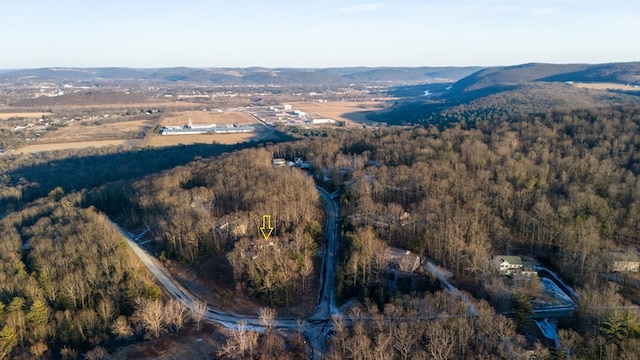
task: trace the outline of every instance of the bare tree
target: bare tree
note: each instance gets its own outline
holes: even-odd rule
[[[187,309],[178,301],[172,298],[165,306],[166,311],[165,315],[166,319],[166,323],[171,325],[175,331],[180,331],[184,325],[186,319],[187,313]]]
[[[107,351],[104,347],[100,346],[98,346],[86,353],[86,358],[84,359],[91,360],[100,360],[107,359],[109,355]]]
[[[134,316],[143,328],[152,333],[155,338],[159,337],[161,331],[166,322],[165,309],[163,303],[159,300],[153,300],[143,299],[134,314]]]
[[[44,355],[44,353],[48,350],[48,346],[42,342],[36,342],[36,343],[32,345],[29,349],[30,353],[37,358],[39,358]]]
[[[133,335],[131,327],[126,317],[122,315],[115,319],[111,326],[111,332],[119,338],[125,339]]]
[[[431,326],[426,327],[426,334],[429,340],[428,349],[430,355],[437,360],[443,360],[449,358],[455,346],[455,335],[449,325],[450,325],[441,320],[439,320],[432,323]]]
[[[78,355],[78,351],[72,348],[69,348],[65,346],[60,350],[60,353],[62,360],[73,360],[77,359]]]
[[[246,356],[252,357],[257,344],[258,336],[257,332],[246,330],[246,322],[240,321],[235,329],[231,333],[223,347],[219,350],[218,355],[227,358],[242,358]]]
[[[307,279],[309,275],[313,272],[313,262],[311,257],[306,255],[305,255],[302,261],[302,263],[300,267],[300,273],[302,277],[302,291],[305,292],[307,291],[306,287],[307,283]]]
[[[207,312],[208,308],[208,306],[206,302],[197,300],[194,300],[189,310],[190,310],[190,315],[196,324],[198,331],[200,328],[200,324],[202,320],[203,320]]]
[[[408,323],[402,322],[396,327],[392,329],[392,333],[395,340],[394,347],[398,351],[400,355],[403,360],[407,360],[411,355],[415,346],[417,338],[417,334],[411,329],[409,327]]]
[[[259,311],[259,318],[261,322],[261,323],[265,328],[267,331],[271,331],[273,329],[275,317],[276,317],[276,312],[275,308],[261,307]]]
[[[379,332],[374,336],[373,357],[376,360],[385,360],[390,358],[392,349],[391,346],[391,337],[389,337],[387,333]]]

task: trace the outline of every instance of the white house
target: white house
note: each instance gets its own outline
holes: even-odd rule
[[[496,268],[501,274],[510,275],[514,274],[516,272],[521,272],[523,267],[523,263],[520,256],[514,256],[498,255],[493,257],[493,263]]]

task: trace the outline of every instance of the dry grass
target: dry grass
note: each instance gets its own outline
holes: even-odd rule
[[[236,144],[236,143],[249,141],[253,139],[258,140],[260,135],[256,133],[236,133],[232,134],[212,134],[176,135],[169,135],[165,136],[161,135],[152,136],[145,145],[155,147],[173,146],[181,144],[186,145],[200,143],[210,144],[215,142],[221,144]]]
[[[602,90],[614,90],[635,91],[640,91],[640,88],[624,84],[612,83],[574,83],[573,85],[577,87],[589,89]]]
[[[45,112],[13,112],[9,113],[0,113],[0,119],[4,119],[5,120],[10,118],[17,117],[32,119],[36,119],[40,118],[44,116],[49,116],[53,113]]]
[[[379,102],[337,102],[327,102],[323,103],[309,102],[291,103],[292,107],[317,116],[319,117],[328,118],[339,121],[345,121],[349,125],[374,125],[374,123],[366,118],[366,115],[381,110]]]
[[[190,118],[193,124],[218,124],[222,125],[233,124],[252,124],[257,122],[257,120],[247,113],[243,112],[220,112],[222,113],[203,111],[188,111],[169,117],[162,120],[162,125],[183,125],[188,124]]]
[[[96,125],[91,123],[92,119],[82,122],[76,122],[69,124],[54,131],[47,132],[46,136],[39,141],[42,143],[57,143],[80,142],[121,139],[130,139],[135,135],[152,130],[156,122],[153,120],[146,120],[126,121]]]
[[[189,325],[188,328],[177,334],[168,334],[156,339],[144,342],[138,342],[118,349],[108,358],[117,360],[140,359],[168,360],[173,359],[183,359],[200,360],[216,358],[216,351],[225,344],[225,336],[219,331],[217,326],[207,324],[203,324],[202,330],[196,331],[194,326]]]
[[[31,153],[51,151],[57,150],[76,149],[92,147],[96,147],[113,146],[123,145],[132,142],[129,140],[105,140],[101,141],[91,141],[75,142],[40,144],[28,145],[16,150],[16,152],[21,153]]]

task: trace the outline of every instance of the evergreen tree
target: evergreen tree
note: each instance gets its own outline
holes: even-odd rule
[[[31,306],[28,313],[27,312],[27,317],[30,322],[33,326],[43,325],[48,323],[51,313],[50,309],[46,303],[40,300],[36,300]]]

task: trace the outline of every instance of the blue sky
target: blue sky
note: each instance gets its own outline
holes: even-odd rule
[[[590,63],[640,61],[640,1],[562,0],[392,0],[368,1],[330,0],[319,1],[183,0],[113,0],[109,1],[73,0],[16,0],[0,5],[0,69],[62,66],[69,67],[98,67],[107,66],[152,67],[186,66],[203,67],[239,67],[254,66],[279,67],[509,65],[529,62]]]

